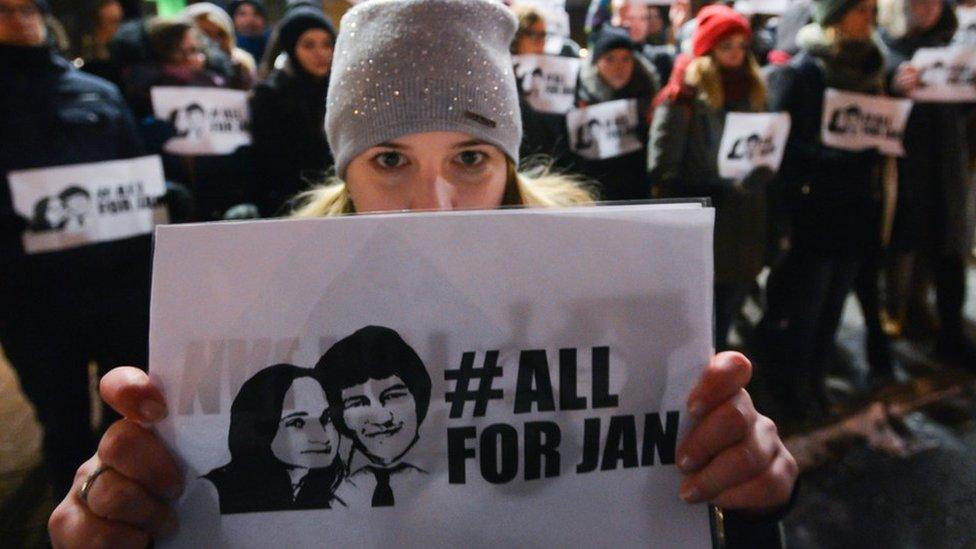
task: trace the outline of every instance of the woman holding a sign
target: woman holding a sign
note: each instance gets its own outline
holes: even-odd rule
[[[279,214],[289,198],[306,189],[312,181],[321,180],[322,173],[333,163],[324,130],[327,92],[336,32],[332,22],[316,7],[301,7],[290,10],[276,30],[280,45],[289,58],[286,66],[273,72],[255,87],[250,103],[252,122],[253,153],[256,166],[255,200],[262,214],[268,216]]]
[[[337,176],[343,181],[311,193],[304,215],[411,210],[491,209],[504,205],[565,205],[586,202],[589,195],[564,178],[533,179],[517,172],[517,153],[521,137],[516,88],[508,50],[515,28],[515,19],[495,0],[403,0],[360,4],[345,16],[336,49],[336,77],[331,83],[326,128],[335,153]],[[695,425],[677,449],[675,464],[686,475],[679,494],[686,502],[711,502],[729,509],[728,541],[750,547],[767,546],[768,539],[741,535],[776,536],[775,515],[790,499],[798,468],[769,419],[758,414],[744,388],[750,377],[750,363],[740,354],[728,353],[715,356],[687,400]],[[102,440],[99,453],[80,468],[75,488],[50,518],[50,529],[55,546],[72,548],[100,538],[112,546],[144,546],[153,536],[174,528],[170,504],[184,489],[179,467],[158,436],[138,423],[151,424],[167,415],[166,400],[146,374],[130,368],[119,368],[101,381],[102,396],[128,418],[115,424]],[[434,11],[442,24],[435,32],[425,26]]]
[[[972,53],[948,48],[958,27],[952,6],[940,0],[886,0],[879,3],[879,20],[883,26],[881,35],[887,48],[888,67],[894,93],[916,99],[905,130],[905,157],[899,160],[898,200],[891,246],[897,257],[906,258],[915,267],[901,277],[914,279],[915,284],[903,279],[888,287],[903,288],[901,292],[890,291],[889,296],[903,298],[892,305],[895,318],[928,319],[926,274],[930,273],[936,289],[939,330],[937,352],[943,357],[971,367],[976,366],[976,349],[963,333],[963,306],[966,294],[965,259],[972,245],[974,215],[971,180],[967,168],[966,121],[974,98]],[[932,98],[923,93],[935,87],[958,90],[955,97]],[[962,76],[955,81],[942,70]]]
[[[646,169],[647,134],[651,100],[660,88],[660,81],[656,69],[646,58],[635,54],[635,47],[626,30],[615,27],[605,26],[595,34],[591,62],[581,66],[577,94],[577,109],[568,116],[569,137],[573,150],[580,158],[580,171],[600,182],[601,198],[605,200],[635,200],[651,198]]]
[[[774,155],[776,147],[771,132],[754,133],[727,124],[726,117],[729,112],[762,112],[765,108],[765,87],[758,64],[749,51],[751,32],[747,19],[725,6],[713,5],[702,8],[692,40],[694,58],[680,56],[667,87],[658,95],[650,136],[648,162],[652,185],[658,196],[685,197],[710,196],[716,209],[715,254],[716,284],[715,291],[716,349],[726,349],[728,331],[763,264],[766,221],[765,185],[772,175],[768,158]],[[724,132],[737,134],[730,148],[720,150]],[[731,174],[725,166],[743,159],[747,168]]]
[[[817,0],[813,6],[814,23],[803,28],[796,37],[802,53],[770,77],[771,110],[789,112],[792,124],[780,175],[781,192],[791,227],[791,246],[781,261],[775,265],[768,282],[768,307],[762,326],[770,356],[770,374],[780,376],[781,399],[788,413],[797,419],[817,419],[828,410],[824,382],[825,359],[833,345],[845,299],[854,286],[863,262],[879,245],[880,190],[882,158],[874,148],[900,148],[900,129],[896,120],[884,111],[876,113],[884,85],[884,64],[882,52],[873,38],[875,0]],[[880,133],[870,126],[881,120],[889,130]]]

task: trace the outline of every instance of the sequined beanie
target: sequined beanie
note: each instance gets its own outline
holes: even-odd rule
[[[522,127],[515,81],[509,49],[517,27],[515,16],[498,0],[369,0],[349,10],[341,21],[328,92],[326,133],[335,158],[337,175],[342,178],[350,161],[370,147],[413,133],[440,131],[463,132],[496,146],[517,164]]]

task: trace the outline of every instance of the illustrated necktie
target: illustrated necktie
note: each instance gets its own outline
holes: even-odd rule
[[[377,507],[394,506],[394,495],[390,483],[390,469],[369,467],[376,479],[376,486],[372,498],[372,506]]]

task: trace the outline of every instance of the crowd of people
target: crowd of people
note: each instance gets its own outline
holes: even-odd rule
[[[742,309],[750,296],[762,305],[763,317],[747,342],[776,396],[778,420],[801,423],[829,418],[831,410],[824,382],[844,304],[853,292],[864,314],[872,387],[895,381],[890,341],[901,336],[931,342],[930,351],[945,362],[976,372],[976,347],[966,335],[963,307],[966,297],[965,269],[973,251],[975,127],[971,103],[915,103],[903,133],[904,156],[893,159],[871,148],[854,152],[825,145],[821,135],[825,96],[831,89],[875,96],[909,97],[923,83],[915,52],[961,43],[956,4],[946,0],[794,0],[782,15],[740,14],[728,5],[680,0],[663,7],[640,0],[593,0],[587,18],[587,41],[581,45],[554,32],[553,11],[538,1],[511,5],[518,24],[508,53],[519,58],[534,56],[579,59],[571,106],[555,110],[534,107],[531,87],[520,77],[517,100],[522,130],[506,174],[522,163],[535,179],[512,178],[515,190],[499,187],[500,204],[573,204],[579,194],[610,201],[709,198],[715,209],[715,347],[719,352],[743,345]],[[166,183],[165,205],[171,223],[361,212],[370,197],[341,185],[353,154],[330,141],[343,97],[333,97],[333,58],[341,31],[314,0],[290,0],[276,23],[262,0],[239,0],[225,4],[191,3],[179,16],[126,19],[119,0],[93,0],[76,43],[71,45],[46,0],[0,0],[0,343],[45,429],[45,453],[55,487],[64,495],[75,482],[75,469],[94,452],[99,432],[91,430],[87,363],[95,361],[101,374],[120,364],[147,364],[151,237],[147,235],[40,254],[26,252],[21,239],[31,222],[15,212],[7,175],[17,170],[161,155]],[[159,87],[211,88],[248,91],[250,143],[224,155],[175,154],[164,147],[178,129],[154,111],[152,90]],[[723,176],[718,157],[728,113],[789,113],[789,135],[779,169],[761,165],[742,177]],[[615,154],[585,155],[569,118],[596,105],[633,99],[632,144]],[[388,149],[377,154],[378,169],[395,170],[403,155]],[[495,153],[473,151],[460,161],[475,164]],[[761,288],[756,279],[766,268],[769,274]],[[107,412],[104,428],[119,417]],[[423,209],[406,202],[399,209]]]

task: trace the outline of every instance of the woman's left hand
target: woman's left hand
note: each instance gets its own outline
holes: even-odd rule
[[[681,498],[690,503],[709,502],[722,508],[753,511],[759,513],[773,510],[789,502],[798,473],[796,461],[784,445],[773,421],[757,412],[745,387],[751,378],[752,366],[747,357],[735,352],[724,352],[714,356],[701,379],[688,398],[688,409],[695,426],[678,447],[677,466],[685,476],[680,489]]]

